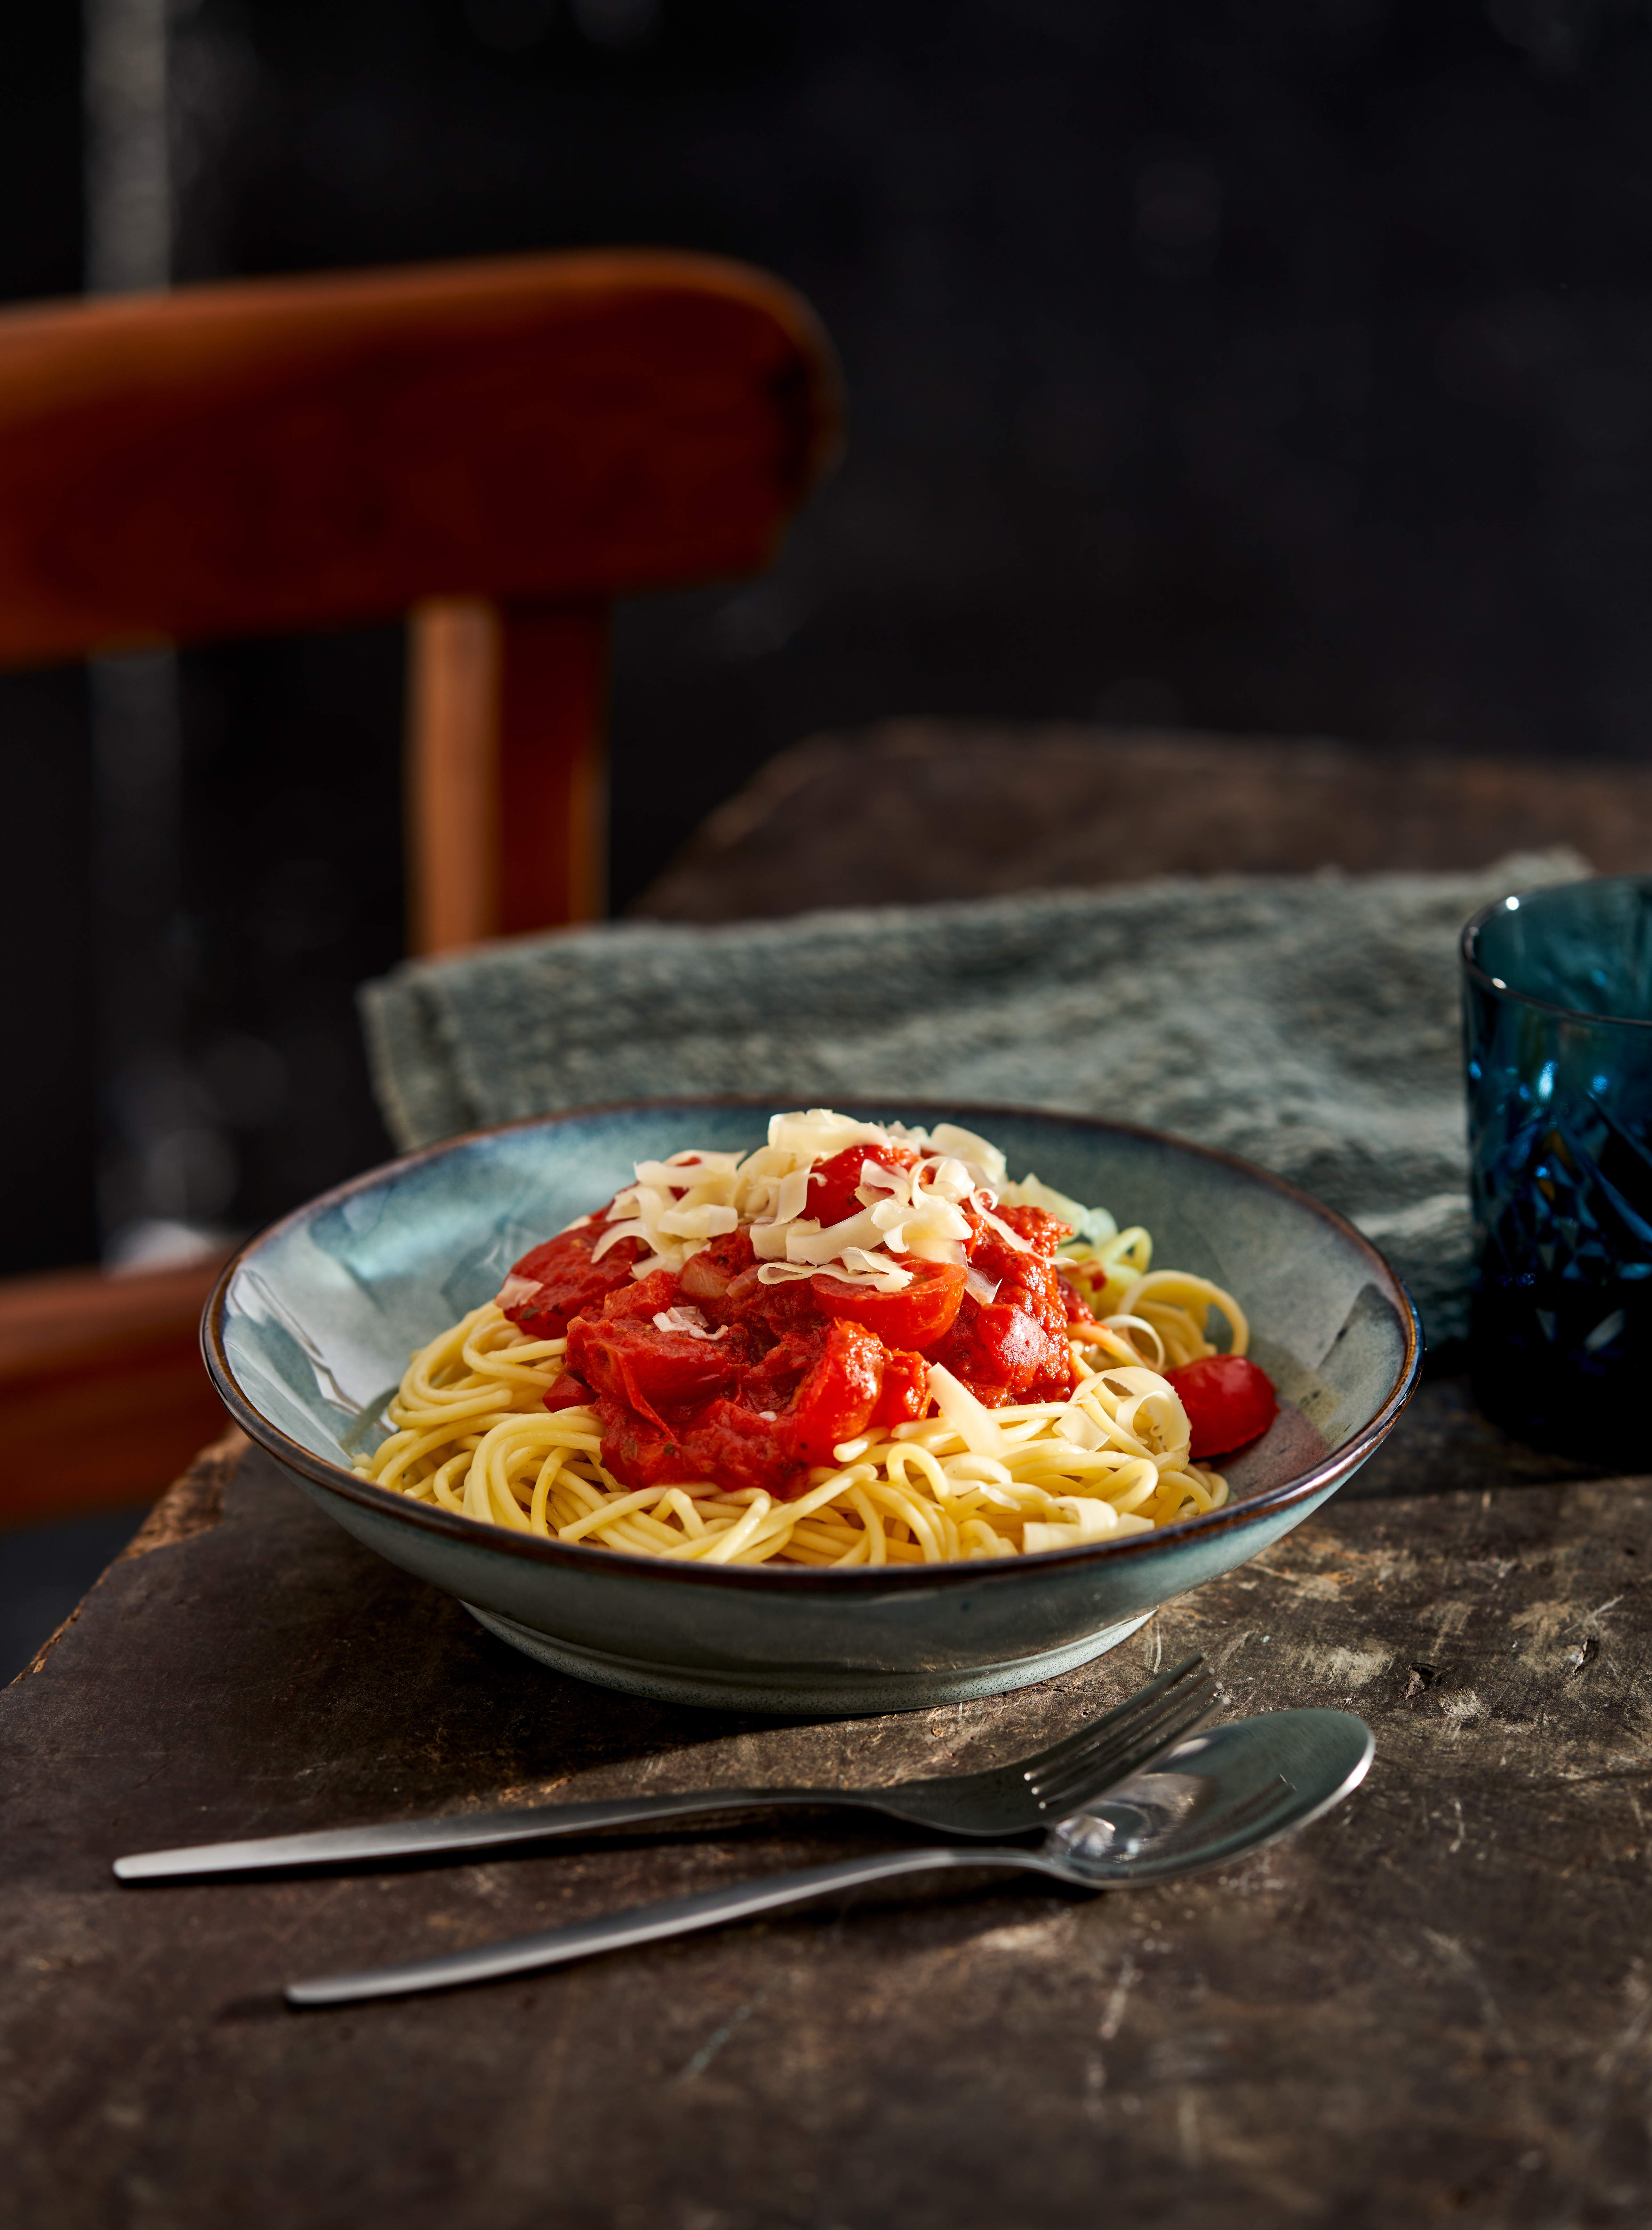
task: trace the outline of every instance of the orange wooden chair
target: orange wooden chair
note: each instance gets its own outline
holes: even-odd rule
[[[830,351],[807,306],[770,278],[720,261],[659,253],[610,251],[200,288],[0,313],[0,667],[41,665],[116,649],[411,617],[406,838],[416,951],[596,917],[603,909],[603,706],[609,612],[616,596],[758,571],[836,449],[838,393]],[[155,1493],[221,1419],[197,1362],[194,1330],[207,1272],[113,1279],[88,1272],[0,1285],[0,1520],[103,1506]]]

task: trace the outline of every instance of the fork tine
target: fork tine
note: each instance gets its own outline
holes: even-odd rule
[[[1073,1752],[1087,1749],[1100,1737],[1107,1737],[1110,1731],[1126,1731],[1162,1697],[1202,1669],[1206,1660],[1197,1652],[1164,1671],[1121,1704],[1046,1748],[1019,1761],[1016,1769],[1029,1782]]]
[[[1147,1708],[1133,1713],[1125,1723],[1094,1729],[1092,1742],[1072,1749],[1053,1767],[1026,1776],[1032,1793],[1045,1803],[1081,1782],[1094,1787],[1096,1774],[1107,1770],[1114,1760],[1132,1755],[1145,1742],[1158,1746],[1163,1728],[1178,1724],[1187,1711],[1208,1709],[1214,1692],[1214,1682],[1208,1672],[1204,1672],[1153,1699]]]
[[[1041,1810],[1059,1813],[1076,1807],[1104,1789],[1113,1788],[1134,1777],[1186,1740],[1211,1718],[1217,1705],[1213,1692],[1206,1692],[1174,1714],[1163,1717],[1133,1744],[1122,1745],[1103,1761],[1094,1762],[1088,1771],[1071,1773],[1060,1785],[1038,1796]]]
[[[1090,1773],[1104,1757],[1125,1754],[1144,1739],[1151,1739],[1160,1726],[1171,1723],[1186,1709],[1207,1702],[1216,1691],[1213,1675],[1203,1670],[1125,1721],[1098,1732],[1094,1742],[1075,1747],[1053,1766],[1029,1777],[1029,1785],[1036,1794],[1067,1783],[1078,1773]]]

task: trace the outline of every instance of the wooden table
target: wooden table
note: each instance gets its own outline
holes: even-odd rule
[[[494,1642],[456,1604],[377,1561],[234,1441],[197,1464],[32,1670],[2,1698],[5,1958],[0,2178],[15,2230],[444,2225],[444,2230],[1087,2230],[1107,2220],[1218,2230],[1274,2225],[1636,2225],[1652,2214],[1652,1985],[1645,1763],[1652,1580],[1652,1479],[1598,1480],[1500,1443],[1449,1378],[1428,1383],[1390,1447],[1341,1498],[1261,1561],[1171,1606],[1115,1654],[1056,1683],[959,1708],[871,1721],[785,1724],[641,1703],[556,1676]],[[217,1886],[121,1890],[107,1864],[121,1850],[496,1801],[726,1782],[883,1776],[991,1759],[1045,1738],[1192,1646],[1211,1654],[1234,1713],[1319,1703],[1360,1711],[1378,1741],[1368,1782],[1330,1818],[1216,1879],[1088,1898],[1003,1882],[896,1889],[504,1985],[324,2014],[288,2014],[275,1994],[285,1979],[517,1932],[874,1844],[882,1831],[823,1814],[673,1840],[612,1840],[481,1865]]]

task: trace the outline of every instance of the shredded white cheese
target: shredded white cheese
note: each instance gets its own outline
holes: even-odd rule
[[[1000,1202],[1036,1204],[1077,1223],[1087,1212],[1029,1175],[1020,1186],[1007,1185],[1003,1155],[988,1141],[958,1125],[942,1123],[932,1130],[870,1124],[816,1108],[774,1116],[765,1145],[746,1155],[695,1148],[634,1165],[634,1182],[616,1196],[591,1254],[597,1261],[625,1240],[636,1240],[642,1250],[631,1272],[637,1279],[661,1267],[676,1272],[713,1241],[743,1228],[749,1232],[762,1284],[774,1285],[824,1271],[850,1285],[892,1294],[911,1284],[913,1273],[900,1258],[964,1264],[971,1228],[966,1204],[1007,1244],[1025,1254],[1035,1251],[993,1211]],[[861,1163],[855,1213],[824,1228],[810,1212],[811,1185],[820,1164],[855,1145],[907,1147],[919,1157],[912,1169],[889,1169],[868,1156]],[[517,1305],[538,1290],[532,1281],[512,1277],[498,1296],[501,1308]],[[997,1286],[971,1268],[968,1290],[980,1301],[991,1301]],[[596,1219],[585,1215],[566,1228],[577,1230]]]
[[[685,1333],[693,1337],[714,1342],[726,1337],[728,1327],[724,1326],[713,1331],[703,1313],[692,1305],[677,1305],[669,1309],[656,1312],[652,1320],[655,1329],[667,1333]]]
[[[1003,1429],[969,1388],[942,1365],[932,1362],[928,1367],[927,1389],[941,1416],[958,1433],[971,1453],[1003,1461],[1011,1453],[1011,1445]]]

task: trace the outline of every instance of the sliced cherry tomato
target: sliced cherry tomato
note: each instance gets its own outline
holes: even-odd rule
[[[887,1346],[923,1350],[942,1337],[952,1325],[965,1293],[966,1273],[964,1265],[905,1258],[901,1266],[913,1272],[913,1282],[899,1292],[884,1294],[871,1288],[850,1285],[827,1272],[818,1273],[809,1281],[819,1306],[830,1318],[849,1318],[875,1332]]]
[[[927,1362],[921,1354],[897,1350],[888,1355],[885,1363],[881,1390],[870,1423],[888,1428],[902,1422],[917,1421],[927,1414],[930,1405]]]
[[[806,1215],[817,1220],[823,1230],[860,1212],[863,1205],[857,1197],[862,1165],[868,1160],[886,1169],[905,1170],[914,1167],[919,1157],[914,1150],[895,1144],[855,1144],[828,1159],[810,1173]]]
[[[809,1461],[794,1446],[785,1418],[765,1415],[741,1402],[720,1398],[708,1404],[683,1437],[681,1466],[668,1476],[682,1481],[707,1479],[728,1490],[759,1489],[779,1499],[793,1498],[807,1489]]]
[[[669,1269],[661,1269],[639,1280],[629,1279],[624,1286],[605,1296],[599,1312],[592,1312],[609,1322],[633,1319],[649,1323],[655,1315],[673,1306],[679,1299],[677,1279]]]
[[[633,1408],[623,1397],[604,1394],[598,1396],[597,1405],[602,1429],[600,1452],[602,1465],[623,1486],[635,1488],[700,1479],[709,1475],[706,1469],[695,1470],[678,1433]]]
[[[879,1402],[887,1350],[876,1334],[842,1318],[832,1319],[823,1354],[799,1386],[785,1418],[790,1442],[807,1464],[830,1463],[834,1446],[865,1430]]]
[[[1070,1390],[1073,1380],[1066,1298],[1054,1262],[1010,1251],[988,1234],[973,1254],[977,1263],[990,1255],[998,1283],[993,1300],[983,1305],[966,1295],[952,1331],[930,1352],[932,1360],[944,1363],[990,1407],[1028,1401],[1060,1400]]]
[[[1260,1368],[1247,1357],[1216,1354],[1171,1370],[1164,1374],[1180,1398],[1191,1426],[1191,1454],[1194,1460],[1229,1453],[1264,1433],[1279,1409],[1273,1383]]]
[[[975,1339],[989,1376],[1014,1388],[1030,1382],[1045,1361],[1046,1331],[1035,1316],[1023,1308],[997,1301],[982,1308],[976,1321]]]
[[[650,1322],[623,1316],[578,1318],[569,1330],[568,1364],[579,1377],[602,1395],[620,1398],[663,1428],[668,1423],[661,1411],[696,1406],[733,1386],[742,1359],[731,1333],[714,1339],[683,1331],[665,1331]]]
[[[808,1322],[775,1339],[742,1374],[740,1399],[756,1412],[778,1412],[788,1408],[802,1382],[825,1352],[829,1323],[816,1313]],[[756,1337],[772,1337],[765,1327]]]
[[[632,1266],[645,1250],[642,1241],[633,1239],[620,1241],[595,1262],[592,1252],[607,1228],[605,1212],[600,1211],[587,1222],[535,1247],[517,1262],[501,1290],[502,1313],[536,1339],[561,1337],[572,1319],[601,1306],[605,1296],[629,1284]]]
[[[548,1389],[544,1397],[544,1407],[553,1414],[569,1408],[590,1405],[596,1398],[591,1389],[585,1385],[571,1372],[566,1372]]]

